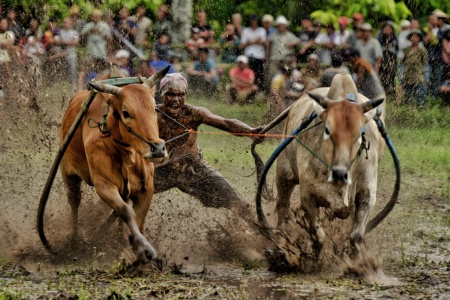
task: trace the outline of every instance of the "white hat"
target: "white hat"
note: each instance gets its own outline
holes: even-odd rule
[[[130,55],[129,51],[122,49],[118,51],[117,52],[115,56],[117,59],[122,58],[129,58],[130,56]]]
[[[285,25],[289,26],[290,24],[290,22],[282,15],[281,15],[277,17],[274,24],[276,26],[281,25]]]
[[[364,30],[368,31],[372,30],[372,26],[368,23],[364,23],[362,24],[358,27],[362,30]]]
[[[273,16],[269,14],[265,14],[265,16],[264,14],[261,20],[263,23],[268,22],[273,23],[274,21],[274,20]]]
[[[400,23],[400,27],[403,28],[403,27],[407,27],[411,26],[411,22],[407,20],[402,20]]]
[[[318,55],[313,53],[311,54],[307,57],[307,60],[313,59],[317,61],[320,61],[320,59]]]
[[[236,62],[237,63],[241,62],[245,64],[248,64],[248,60],[247,56],[243,55],[241,55],[237,57]]]
[[[438,18],[448,19],[449,17],[448,15],[441,10],[439,9],[435,9],[432,14],[436,16]]]

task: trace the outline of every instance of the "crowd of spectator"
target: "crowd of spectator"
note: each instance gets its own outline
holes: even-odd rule
[[[184,72],[191,87],[213,96],[216,90],[225,89],[232,102],[251,102],[258,93],[270,96],[269,107],[274,115],[304,92],[322,86],[329,86],[334,75],[340,73],[351,74],[360,92],[371,98],[385,94],[396,101],[423,107],[428,96],[439,97],[444,105],[450,105],[450,27],[447,23],[449,16],[437,8],[429,17],[426,26],[422,26],[417,19],[403,20],[397,24],[387,18],[380,18],[377,29],[365,21],[362,13],[356,13],[350,18],[342,15],[335,24],[314,20],[308,15],[303,16],[298,32],[290,31],[290,22],[285,16],[259,15],[253,14],[246,20],[238,13],[233,14],[221,33],[215,32],[204,10],[197,11],[187,43],[181,47],[173,44],[171,38],[176,30],[171,21],[169,5],[160,5],[154,21],[150,19],[144,6],[137,7],[132,14],[125,6],[116,12],[95,9],[87,21],[80,18],[80,8],[74,4],[68,11],[68,17],[48,20],[45,24],[40,24],[39,18],[33,17],[25,24],[19,24],[15,10],[10,8],[0,21],[0,67],[7,69],[10,61],[15,59],[14,55],[32,67],[33,76],[40,76],[41,72],[50,76],[62,75],[72,86],[74,90],[84,88],[89,81],[113,64],[126,76],[148,75],[171,64],[170,72]],[[221,85],[225,77],[229,78],[228,84]],[[149,58],[143,58],[149,52]]]

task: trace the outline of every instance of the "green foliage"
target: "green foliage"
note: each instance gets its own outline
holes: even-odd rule
[[[6,8],[11,7],[17,9],[18,17],[21,21],[26,21],[31,16],[37,16],[42,22],[46,22],[51,17],[56,17],[59,19],[69,15],[69,9],[72,4],[75,3],[80,7],[81,18],[88,19],[96,7],[102,10],[109,9],[117,12],[122,6],[125,6],[131,10],[142,4],[151,12],[156,12],[159,5],[163,4],[165,0],[106,0],[98,1],[80,0],[76,1],[64,0],[21,0],[15,1],[13,0],[1,1],[3,7]]]
[[[411,12],[403,1],[396,2],[395,0],[363,0],[356,2],[350,2],[343,0],[330,0],[322,4],[322,8],[326,8],[326,10],[320,9],[311,13],[311,17],[319,19],[324,22],[327,23],[331,22],[336,23],[337,18],[342,15],[350,17],[355,13],[359,12],[365,16],[365,20],[375,25],[378,18],[382,16],[388,16],[394,21],[398,22],[411,16]]]

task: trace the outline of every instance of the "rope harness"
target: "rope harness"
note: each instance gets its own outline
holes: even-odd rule
[[[295,140],[301,145],[324,165],[326,166],[328,170],[331,170],[331,166],[321,157],[304,143],[300,140],[299,136],[303,133],[314,128],[315,127],[321,124],[322,123],[321,121],[302,131],[295,136]],[[361,135],[362,141],[360,146],[356,155],[350,163],[347,169],[348,172],[354,163],[359,157],[362,154],[363,150],[366,150],[366,159],[368,159],[368,151],[370,148],[370,142],[367,142],[365,136],[365,130],[364,126]]]
[[[110,137],[113,141],[121,146],[126,148],[132,146],[119,140],[113,136],[107,124],[106,119],[109,113],[109,107],[105,105],[105,111],[102,117],[102,121],[100,122],[96,121],[93,117],[88,119],[88,126],[92,128],[98,128],[101,133],[102,133],[102,137]],[[131,127],[127,126],[123,121],[118,111],[114,110],[113,113],[114,118],[118,120],[125,127],[127,131],[135,136],[150,146],[152,153],[155,149],[153,143],[150,142],[134,131],[133,131]]]

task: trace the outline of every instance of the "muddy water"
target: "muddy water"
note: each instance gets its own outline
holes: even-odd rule
[[[59,254],[53,257],[40,246],[35,228],[35,218],[38,200],[58,147],[58,130],[63,111],[71,95],[67,89],[57,86],[40,92],[34,104],[26,100],[33,96],[0,99],[0,137],[3,142],[0,147],[1,172],[0,177],[0,219],[2,223],[0,230],[0,253],[10,264],[2,263],[0,269],[0,286],[23,291],[31,297],[59,295],[61,299],[82,295],[81,282],[87,294],[107,296],[112,287],[124,288],[137,298],[148,296],[142,289],[130,290],[127,286],[146,286],[155,295],[188,295],[190,290],[196,290],[191,298],[214,297],[216,292],[226,298],[249,299],[279,299],[346,298],[367,299],[381,298],[404,299],[450,299],[450,245],[448,219],[448,199],[443,199],[436,194],[424,195],[419,186],[434,183],[406,180],[399,208],[395,210],[381,226],[367,237],[372,257],[381,259],[386,276],[398,278],[382,284],[363,281],[360,273],[356,278],[343,259],[325,251],[321,261],[326,263],[307,269],[314,272],[307,275],[297,272],[285,275],[267,271],[269,264],[265,261],[251,264],[252,258],[266,258],[260,247],[253,247],[258,236],[226,210],[201,207],[197,200],[174,190],[155,196],[146,223],[146,235],[160,253],[163,272],[148,270],[117,275],[118,259],[128,247],[123,226],[119,223],[107,228],[102,226],[111,212],[98,198],[92,188],[83,185],[83,200],[80,212],[84,242],[78,245],[70,244],[67,239],[70,229],[67,223],[69,211],[60,177],[57,177],[50,197],[45,223],[47,235]],[[236,175],[233,171],[221,170],[253,206],[254,179]],[[346,240],[340,233],[346,226],[334,227],[328,224],[329,249],[338,244],[338,250],[343,253]],[[389,197],[393,178],[385,173],[381,179],[380,202]],[[291,215],[294,220],[299,213],[294,203]],[[267,203],[265,208],[270,214],[274,204]],[[295,238],[302,236],[302,232],[293,232]],[[250,166],[241,173],[251,174]],[[286,243],[285,237],[276,242]],[[202,147],[208,151],[207,142]],[[43,285],[52,287],[46,290]]]

